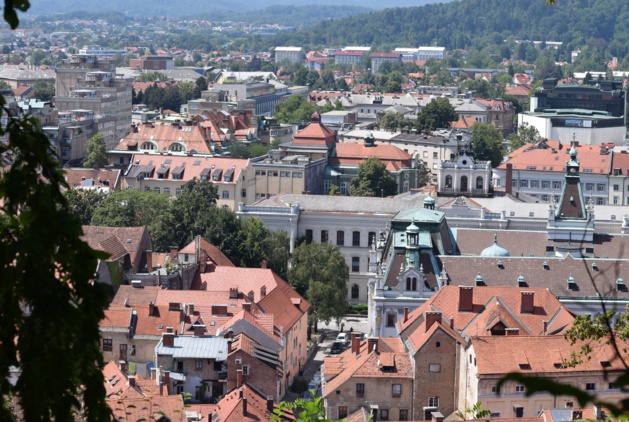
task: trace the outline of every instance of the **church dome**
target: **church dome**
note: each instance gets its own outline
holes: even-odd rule
[[[435,205],[435,200],[430,193],[429,194],[424,200],[424,205]]]
[[[494,243],[490,246],[486,248],[481,252],[480,256],[485,257],[509,257],[510,255],[508,251],[497,244],[497,235],[494,235]]]

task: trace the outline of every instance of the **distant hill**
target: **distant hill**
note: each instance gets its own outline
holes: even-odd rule
[[[271,45],[300,45],[312,47],[323,46],[366,45],[381,49],[400,47],[416,47],[420,45],[440,45],[449,49],[477,47],[500,44],[506,39],[522,39],[548,41],[561,41],[568,44],[582,45],[590,39],[600,39],[599,45],[620,58],[629,54],[629,2],[625,0],[559,0],[555,6],[545,6],[545,0],[460,0],[447,3],[433,4],[408,8],[391,8],[350,17],[339,20],[327,20],[307,30],[277,35],[265,41]]]
[[[90,12],[121,12],[131,16],[138,17],[161,16],[174,17],[209,16],[214,13],[221,12],[248,12],[274,6],[311,6],[315,12],[317,6],[325,5],[334,6],[349,6],[374,9],[382,9],[386,7],[401,7],[427,4],[439,0],[388,0],[384,2],[366,2],[362,0],[237,0],[224,1],[210,0],[179,0],[175,2],[168,0],[109,0],[105,2],[98,0],[70,0],[38,1],[31,1],[31,8],[27,14],[28,16],[63,14],[79,11]]]

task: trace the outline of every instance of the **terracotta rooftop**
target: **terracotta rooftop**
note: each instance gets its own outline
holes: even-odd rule
[[[350,378],[380,378],[413,379],[413,370],[409,355],[405,350],[401,338],[386,338],[382,337],[377,340],[377,351],[368,350],[369,340],[361,341],[358,353],[352,353],[351,347],[337,356],[324,358],[323,370],[326,381],[322,393],[323,398],[333,393]],[[383,371],[383,357],[385,362],[393,364],[394,370]]]
[[[178,123],[169,124],[165,123],[147,123],[136,126],[114,149],[114,151],[127,151],[140,150],[145,142],[153,145],[155,151],[168,151],[175,145],[181,145],[186,152],[194,150],[198,153],[211,153],[212,151],[209,142],[206,138],[206,130],[196,125],[181,125]]]
[[[64,169],[65,180],[71,188],[82,187],[82,182],[84,183],[92,178],[94,182],[94,186],[99,186],[112,188],[112,189],[117,187],[119,182],[119,178],[121,170],[119,169],[98,169],[76,168],[71,168],[69,169]]]
[[[499,169],[506,169],[506,164],[509,163],[513,165],[513,170],[532,170],[564,173],[566,170],[566,162],[570,157],[569,155],[570,147],[564,144],[561,145],[559,150],[548,146],[544,143],[536,145],[530,145],[526,148],[519,149],[517,154],[511,154],[509,159],[498,166]],[[580,164],[580,174],[608,174],[611,167],[611,154],[606,152],[602,154],[601,146],[587,145],[576,147]]]
[[[150,396],[132,399],[130,398],[124,399],[116,398],[108,399],[107,402],[113,413],[113,417],[117,420],[131,420],[135,421],[146,420],[160,420],[163,416],[172,422],[187,422],[186,413],[182,395],[181,394],[170,396]]]
[[[115,227],[93,226],[83,226],[83,234],[82,238],[92,248],[98,250],[103,250],[109,253],[112,253],[118,256],[122,253],[120,246],[124,247],[124,249],[130,256],[130,260],[133,264],[139,259],[143,251],[141,250],[144,238],[149,236],[145,227]],[[112,237],[116,238],[119,242],[113,242]]]
[[[233,267],[235,266],[218,248],[207,241],[201,237],[200,242],[200,248],[212,262],[219,266],[224,266]],[[195,254],[196,251],[195,242],[194,240],[180,250],[179,253],[186,254]]]
[[[544,331],[544,321],[546,321],[546,334],[561,332],[571,324],[574,317],[549,290],[542,288],[499,287],[473,286],[468,287],[446,285],[422,305],[410,313],[407,321],[399,320],[398,326],[404,337],[411,337],[413,332],[427,331],[425,327],[422,331],[417,325],[423,324],[426,312],[441,312],[441,318],[449,322],[443,324],[448,326],[452,317],[453,328],[464,337],[491,336],[491,329],[500,322],[505,328],[518,329],[520,335],[541,335]],[[468,272],[468,277],[473,276]]]
[[[472,338],[471,342],[477,361],[479,375],[500,376],[510,372],[521,372],[529,374],[544,374],[544,376],[567,376],[571,373],[593,372],[600,373],[604,371],[625,371],[624,363],[616,354],[612,345],[605,344],[605,341],[592,344],[591,359],[587,360],[575,367],[563,367],[564,360],[569,359],[571,352],[579,352],[582,343],[578,342],[572,346],[562,335],[557,336],[503,336],[485,337],[481,340]],[[619,346],[621,350],[627,348],[628,344],[621,342]],[[527,365],[531,369],[521,369]]]
[[[245,383],[240,387],[233,390],[224,396],[217,404],[213,410],[212,421],[231,422],[248,422],[252,421],[267,422],[271,421],[271,413],[269,410],[269,405],[265,396],[251,385]],[[294,420],[292,413],[287,413],[281,420]],[[246,399],[246,407],[243,400]],[[271,407],[275,408],[274,403]],[[203,422],[208,419],[202,419]]]
[[[336,143],[337,139],[336,133],[321,123],[321,118],[318,112],[314,112],[311,118],[311,123],[305,128],[294,136],[293,144],[298,145],[309,145],[328,146]]]
[[[121,285],[111,303],[112,306],[126,306],[133,307],[141,305],[147,305],[151,302],[155,303],[158,291],[162,288],[158,286],[148,286],[136,287],[129,285]]]

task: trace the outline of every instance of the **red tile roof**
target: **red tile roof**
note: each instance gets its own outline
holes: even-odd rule
[[[76,168],[72,168],[70,169],[63,169],[64,173],[65,179],[69,186],[73,188],[80,187],[82,182],[86,180],[93,179],[96,185],[101,186],[106,186],[112,188],[118,187],[119,178],[121,171],[120,169],[98,169]],[[103,183],[107,180],[107,184]]]
[[[206,138],[206,130],[196,125],[186,126],[182,126],[178,123],[169,124],[165,123],[147,123],[137,126],[137,132],[133,131],[126,136],[114,149],[114,151],[119,150],[127,151],[134,148],[139,149],[143,143],[148,142],[156,144],[157,151],[167,151],[171,145],[176,143],[183,144],[187,151],[195,150],[199,153],[210,153],[212,152],[209,142]]]
[[[112,306],[128,306],[133,307],[141,305],[147,305],[151,302],[156,303],[157,294],[162,288],[158,286],[148,286],[136,287],[129,285],[121,285],[111,303]]]
[[[99,322],[99,327],[104,328],[124,328],[128,329],[131,327],[132,319],[132,308],[127,308],[114,307],[104,311],[105,315],[104,319]]]
[[[247,422],[251,421],[268,422],[271,420],[271,412],[268,410],[266,397],[260,392],[245,382],[240,388],[237,388],[226,395],[221,399],[213,410],[212,421],[219,420],[222,422]],[[292,413],[286,413],[281,420],[294,420]],[[246,411],[243,400],[246,397]],[[203,422],[208,419],[202,419]],[[274,409],[277,406],[273,405]]]
[[[200,248],[210,260],[214,263],[219,266],[226,266],[233,267],[235,266],[218,248],[207,241],[201,237],[200,244]],[[195,241],[194,240],[178,252],[185,254],[194,254],[196,251]]]
[[[359,353],[354,354],[350,348],[337,356],[324,358],[323,370],[326,381],[321,394],[326,397],[352,378],[360,377],[365,378],[380,378],[413,379],[413,369],[409,354],[405,350],[401,338],[382,338],[377,339],[377,351],[368,350],[368,339],[360,343]],[[382,358],[386,362],[394,365],[395,369],[391,372],[381,370],[384,365]]]
[[[517,154],[511,154],[509,159],[498,166],[499,169],[506,169],[506,164],[509,163],[513,165],[513,170],[530,170],[556,172],[565,172],[566,168],[566,161],[570,158],[569,154],[570,146],[563,144],[557,149],[546,147],[548,144],[542,143],[535,146],[531,146],[519,149]],[[601,146],[590,145],[576,146],[578,154],[577,158],[580,162],[580,173],[604,174],[608,174],[611,167],[611,159],[612,155],[607,153],[601,155]]]
[[[83,234],[82,239],[88,243],[93,249],[102,250],[101,243],[115,236],[124,247],[130,257],[131,262],[134,263],[141,257],[143,242],[145,238],[149,238],[148,232],[145,227],[116,227],[94,226],[82,226]],[[109,250],[106,252],[113,252],[113,250]]]
[[[129,398],[125,399],[113,398],[107,400],[108,404],[111,409],[116,420],[131,420],[135,421],[144,420],[160,420],[163,416],[172,422],[187,422],[186,411],[183,401],[183,398],[181,394],[170,396],[152,396],[137,398]]]
[[[312,116],[310,124],[305,128],[294,136],[293,144],[300,145],[316,145],[327,146],[336,143],[337,138],[335,132],[321,123],[319,113],[315,112]]]

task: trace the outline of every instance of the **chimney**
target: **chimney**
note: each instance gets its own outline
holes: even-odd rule
[[[507,194],[512,194],[512,189],[513,171],[512,167],[513,167],[512,163],[507,163],[506,166],[506,174],[505,189]]]
[[[351,344],[351,350],[352,354],[354,354],[358,355],[360,352],[360,338],[359,340],[360,335],[357,333],[352,333]]]
[[[246,416],[247,414],[247,398],[244,394],[242,399],[243,409],[243,416]]]
[[[233,349],[232,344],[233,340],[229,339],[227,342],[228,350],[228,354],[232,354],[231,353]]]
[[[459,312],[471,312],[473,309],[473,287],[467,286],[459,286]]]
[[[166,332],[169,333],[173,333],[173,327],[167,326],[166,328]]]
[[[147,271],[151,271],[153,267],[153,259],[152,254],[153,254],[152,250],[147,250],[146,253],[146,259]]]
[[[506,336],[519,336],[519,328],[506,328],[505,333]]]
[[[548,322],[547,320],[543,320],[543,331],[542,335],[546,335],[547,333],[548,326]]]
[[[429,311],[425,313],[426,329],[425,327],[426,332],[431,328],[434,323],[441,321],[441,312],[435,311]]]
[[[155,306],[153,302],[149,302],[149,316],[154,316]]]
[[[450,328],[453,329],[454,329],[454,316],[451,316],[450,319]]]
[[[533,313],[534,309],[534,292],[528,291],[522,291],[521,294],[521,313]]]
[[[273,397],[267,397],[267,411],[272,414],[273,414],[274,408],[274,402]]]
[[[170,256],[176,255],[178,252],[178,247],[176,246],[170,246]]]
[[[170,371],[163,371],[164,377],[163,381],[166,386],[167,391],[169,390],[170,382]]]
[[[267,261],[265,260],[263,260],[261,264],[261,268],[264,269],[268,268],[267,267]]]
[[[212,422],[212,412],[210,412],[209,411],[208,416],[207,418],[208,422]]]
[[[165,383],[161,382],[159,384],[159,394],[160,396],[164,396],[164,384]]]
[[[405,322],[406,323],[408,319],[409,309],[410,308],[406,307],[404,309],[404,317],[403,322]]]
[[[436,412],[431,412],[431,422],[443,422],[444,418],[443,414],[440,413],[442,412],[438,412],[434,411]]]
[[[129,386],[133,388],[135,387],[135,377],[134,375],[130,375],[128,376]]]
[[[236,388],[240,388],[242,385],[242,377],[243,379],[242,369],[237,369],[236,380]]]
[[[194,304],[188,304],[188,315],[191,316],[194,314]]]
[[[119,362],[119,366],[120,370],[122,373],[126,373],[127,369],[127,365],[125,360],[120,360]]]
[[[162,333],[162,342],[163,346],[168,347],[173,347],[174,345],[174,337],[175,337],[174,333],[170,333],[166,332],[168,333]]]
[[[378,352],[377,345],[378,347],[378,339],[377,337],[375,338],[369,338],[368,341],[368,353],[372,352]]]
[[[251,303],[246,302],[242,304],[243,310],[248,311],[246,312],[251,312]]]

